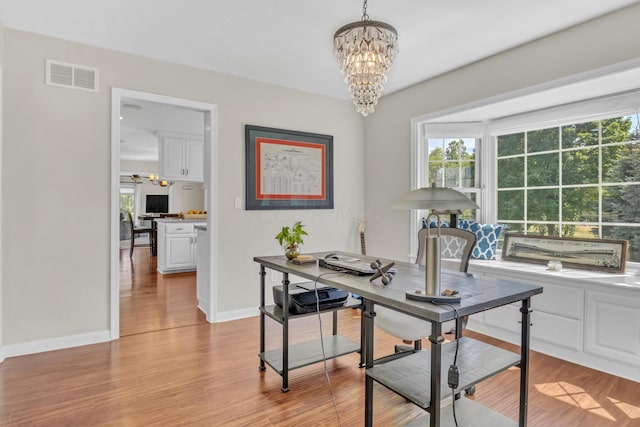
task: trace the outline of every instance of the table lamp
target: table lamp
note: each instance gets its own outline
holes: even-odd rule
[[[427,227],[429,227],[428,221],[431,216],[435,216],[437,220],[436,234],[429,231],[426,238],[425,247],[426,262],[425,269],[425,291],[406,292],[406,297],[410,299],[428,302],[460,302],[460,295],[451,296],[441,295],[440,284],[440,266],[441,262],[440,239],[440,218],[436,211],[458,211],[464,209],[479,209],[478,205],[464,194],[450,188],[434,187],[419,188],[408,193],[392,204],[392,209],[418,209],[431,211],[427,218]]]

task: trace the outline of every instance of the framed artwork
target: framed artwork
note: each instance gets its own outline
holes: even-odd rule
[[[245,125],[245,145],[246,177],[245,206],[246,210],[291,209],[333,209],[333,136],[247,125]]]
[[[624,240],[593,239],[581,238],[566,238],[551,236],[529,235],[514,233],[506,233],[502,253],[502,259],[507,260],[546,264],[549,260],[559,261],[565,266],[575,268],[619,273],[624,272],[628,241]]]

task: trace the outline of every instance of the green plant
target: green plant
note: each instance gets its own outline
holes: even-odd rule
[[[302,235],[308,235],[308,233],[302,228],[306,226],[302,224],[300,220],[294,223],[292,227],[285,226],[275,237],[275,238],[284,249],[289,249],[303,243]]]

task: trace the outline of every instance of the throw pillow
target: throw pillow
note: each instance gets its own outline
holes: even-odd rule
[[[436,221],[432,219],[430,219],[429,222],[429,228],[436,228],[437,226]],[[422,219],[422,228],[427,228],[427,220],[424,216]],[[449,223],[442,220],[440,226],[443,227],[449,227]]]
[[[474,232],[476,235],[477,241],[471,255],[473,259],[491,260],[495,258],[497,243],[504,226],[499,224],[481,224],[474,221],[464,220],[459,220],[459,228],[468,230]]]

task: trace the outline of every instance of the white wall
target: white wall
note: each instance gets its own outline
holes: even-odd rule
[[[416,117],[562,78],[640,57],[640,43],[635,42],[640,14],[640,5],[635,5],[573,28],[519,47],[382,98],[374,114],[365,119],[366,189],[367,251],[383,257],[405,260],[409,252],[409,225],[410,213],[388,209],[391,202],[410,190],[411,138],[410,120]]]
[[[2,274],[2,331],[5,345],[15,354],[28,347],[28,343],[53,342],[53,346],[63,346],[64,338],[101,334],[109,328],[110,114],[111,86],[209,102],[218,106],[218,159],[219,199],[214,201],[220,223],[220,235],[216,237],[219,255],[217,311],[225,313],[253,309],[258,305],[258,266],[252,261],[255,255],[281,254],[274,236],[282,226],[301,219],[307,225],[308,235],[303,250],[358,250],[356,222],[364,213],[363,121],[349,102],[283,88],[17,31],[5,29],[5,88],[3,176],[20,177],[21,186],[3,186],[2,192],[3,216],[2,260],[5,268]],[[244,124],[251,124],[334,135],[335,209],[296,211],[247,211],[234,209],[234,196],[244,196]],[[45,58],[99,68],[100,72],[100,92],[94,93],[43,85]],[[34,190],[28,193],[21,190],[26,187]]]

